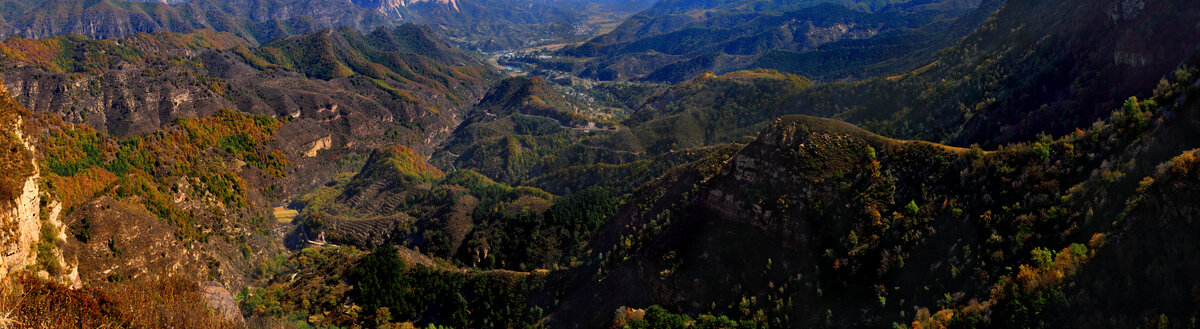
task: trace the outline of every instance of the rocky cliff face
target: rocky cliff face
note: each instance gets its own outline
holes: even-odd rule
[[[244,113],[292,118],[279,133],[287,154],[303,168],[330,164],[320,153],[363,152],[400,140],[408,141],[423,153],[451,132],[462,110],[481,98],[494,75],[484,64],[438,40],[428,28],[410,25],[395,29],[380,29],[366,35],[346,28],[290,38],[262,47],[250,47],[226,33],[199,33],[182,35],[161,33],[111,40],[95,40],[79,37],[65,37],[43,40],[14,39],[3,47],[20,53],[28,49],[80,49],[76,51],[61,51],[55,55],[82,59],[58,66],[34,57],[24,60],[12,57],[0,62],[7,90],[30,110],[54,112],[70,123],[83,123],[117,137],[146,134],[167,126],[177,119],[207,117],[221,109],[235,109]],[[306,185],[325,182],[321,175],[299,175]],[[174,65],[167,57],[176,55],[189,65]],[[107,58],[112,53],[135,53],[144,55]],[[362,58],[377,58],[373,63]]]
[[[20,116],[10,115],[3,130],[5,134],[3,143],[9,154],[4,161],[26,163],[19,168],[25,169],[7,173],[8,179],[17,178],[16,193],[12,199],[0,200],[0,281],[6,280],[10,274],[16,271],[31,268],[37,270],[38,275],[47,278],[53,276],[74,287],[80,286],[77,266],[69,265],[59,247],[66,241],[65,228],[58,219],[62,209],[60,202],[47,199],[39,185],[40,173],[33,156],[35,149],[23,132],[23,123]],[[39,251],[47,254],[38,255]]]
[[[19,194],[13,199],[3,200],[4,204],[0,211],[0,223],[3,229],[0,233],[0,249],[3,253],[3,262],[0,262],[0,280],[4,279],[11,272],[33,263],[36,256],[32,247],[38,240],[41,227],[39,216],[41,199],[37,181],[39,176],[31,155],[33,151],[21,133],[21,122],[19,116],[15,122],[8,122],[4,128],[6,143],[14,147],[20,147],[29,152],[20,152],[27,156],[7,160],[24,161],[30,163],[33,169],[29,172],[13,174],[25,177],[20,186]]]
[[[221,108],[236,108],[235,104],[208,88],[201,79],[194,76],[184,69],[168,69],[153,77],[142,75],[140,67],[132,65],[100,75],[74,75],[49,72],[37,67],[17,64],[3,74],[8,91],[30,109],[60,112],[64,118],[70,121],[86,123],[94,127],[119,136],[151,132],[179,117],[204,117]]]
[[[375,9],[383,13],[389,13],[393,14],[398,13],[397,10],[401,8],[405,8],[412,4],[421,3],[439,4],[451,8],[455,11],[460,11],[457,0],[354,0],[353,3],[357,5],[371,9]]]

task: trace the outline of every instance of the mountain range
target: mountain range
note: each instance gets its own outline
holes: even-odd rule
[[[300,1],[254,0],[221,1],[213,0],[158,1],[96,0],[60,0],[46,1],[10,0],[2,4],[4,9],[0,14],[0,36],[7,37],[43,38],[75,33],[94,38],[124,37],[138,33],[167,32],[186,33],[202,29],[232,33],[255,44],[265,43],[285,36],[310,33],[329,28],[349,27],[366,33],[378,27],[394,27],[404,23],[416,23],[431,26],[457,43],[476,49],[491,50],[511,49],[546,40],[575,35],[577,30],[593,28],[582,21],[583,11],[619,13],[638,10],[646,6],[638,1],[606,1],[590,7],[583,1],[510,0],[432,1],[372,1],[308,0]]]
[[[32,327],[323,328],[928,328],[1193,327],[1200,314],[1196,197],[1200,196],[1200,3],[1184,0],[879,0],[548,1],[536,0],[123,2],[111,0],[14,1],[0,5],[6,39],[0,43],[0,173],[0,326]]]
[[[559,52],[578,75],[605,80],[638,80],[676,83],[706,71],[723,73],[750,68],[769,68],[822,80],[857,79],[890,75],[924,63],[935,51],[949,46],[968,33],[999,5],[1001,1],[899,1],[892,3],[813,1],[766,2],[715,2],[663,1],[631,18],[611,32]]]

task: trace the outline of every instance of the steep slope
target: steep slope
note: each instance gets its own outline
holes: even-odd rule
[[[282,39],[266,46],[251,47],[231,34],[203,31],[191,34],[146,34],[114,40],[96,40],[75,36],[38,40],[12,39],[4,44],[7,88],[30,109],[55,112],[67,120],[88,125],[119,137],[150,133],[181,118],[204,117],[226,107],[253,114],[292,118],[280,131],[285,150],[307,174],[305,182],[291,182],[282,188],[289,194],[307,191],[290,183],[309,185],[327,181],[335,172],[321,169],[339,164],[328,160],[345,152],[365,154],[378,147],[401,140],[423,149],[448,135],[459,119],[459,111],[473,105],[497,75],[481,62],[437,39],[429,29],[410,24],[393,29],[379,29],[366,35],[345,28]]]
[[[652,91],[662,89],[652,86],[625,84],[602,84],[584,94],[575,89],[551,85],[541,78],[515,77],[501,82],[467,114],[463,122],[432,157],[434,163],[446,168],[469,169],[506,184],[532,186],[560,195],[567,195],[598,186],[620,193],[626,193],[675,166],[696,160],[723,147],[708,147],[709,143],[724,143],[736,139],[737,135],[711,131],[709,138],[698,138],[702,132],[692,131],[694,140],[672,136],[663,132],[692,129],[687,124],[669,128],[669,122],[644,123],[645,118],[628,118],[621,123],[613,122],[625,115],[621,109],[602,106],[599,97],[629,97],[631,102],[640,103],[647,97],[671,98],[675,95],[644,96],[635,101],[633,95],[645,88]],[[803,83],[798,80],[766,80],[752,83],[734,78],[732,74],[728,79],[734,83],[773,85],[781,83]],[[702,93],[702,96],[685,95],[698,102],[704,102],[714,95]],[[756,87],[747,87],[742,93],[747,99],[764,96],[745,92]],[[750,79],[753,74],[744,74],[739,77]]]
[[[4,241],[0,248],[0,281],[7,280],[10,272],[23,269],[27,266],[35,267],[39,256],[36,247],[43,238],[42,227],[46,225],[40,215],[42,194],[38,185],[40,173],[34,159],[33,147],[24,135],[24,126],[22,116],[28,114],[6,95],[3,95],[3,103],[0,107],[0,124],[4,125],[5,136],[2,140],[3,160],[5,176],[0,181],[0,197],[3,201],[3,210],[0,214],[0,241]],[[54,229],[47,226],[47,230]]]
[[[1049,325],[1097,325],[1182,327],[1198,315],[1196,309],[1185,305],[1196,305],[1197,265],[1194,261],[1195,244],[1187,232],[1196,232],[1195,218],[1200,218],[1193,200],[1197,197],[1198,170],[1195,151],[1182,153],[1174,159],[1161,165],[1157,173],[1147,178],[1147,183],[1138,191],[1124,220],[1128,223],[1116,233],[1109,246],[1097,252],[1087,266],[1080,269],[1074,284],[1062,290],[1069,303],[1047,306]],[[1080,311],[1070,313],[1067,309],[1075,309]]]
[[[181,120],[176,126],[154,134],[119,140],[79,125],[68,124],[48,113],[27,111],[5,93],[0,95],[5,121],[10,124],[6,149],[10,173],[3,186],[15,198],[4,201],[4,276],[0,278],[0,305],[6,322],[50,327],[67,326],[223,327],[240,321],[240,314],[209,312],[206,297],[220,298],[223,287],[236,287],[262,278],[251,273],[271,270],[261,261],[282,251],[282,246],[271,238],[262,208],[273,197],[268,186],[280,180],[288,169],[286,157],[273,146],[273,132],[281,122],[265,117],[250,117],[226,111],[204,119]],[[128,311],[155,308],[155,314]],[[202,289],[198,281],[214,281]]]
[[[37,136],[32,134],[26,121],[30,113],[13,100],[7,93],[0,92],[0,121],[4,126],[5,137],[3,141],[5,170],[6,174],[0,182],[0,238],[0,287],[23,276],[35,275],[47,281],[73,288],[81,287],[79,262],[64,245],[69,241],[66,236],[67,226],[62,222],[63,206],[45,185],[42,171],[46,164],[38,162]]]
[[[421,257],[410,249],[386,246],[369,253],[348,247],[308,248],[288,260],[288,269],[267,287],[243,290],[241,295],[246,297],[241,307],[249,314],[277,317],[260,323],[264,327],[303,326],[388,326],[401,328],[451,325],[462,328],[493,326],[507,328],[535,324],[553,300],[552,290],[553,277],[543,272],[522,272],[499,270],[487,271],[469,268],[456,268]],[[310,302],[354,300],[356,312],[340,312],[344,305],[339,302]],[[318,315],[298,320],[296,314]]]
[[[206,118],[181,120],[174,126],[156,133],[120,140],[82,126],[65,123],[43,112],[31,128],[38,137],[39,163],[48,170],[43,176],[44,191],[63,203],[63,222],[71,229],[64,248],[81,263],[80,276],[90,284],[118,283],[127,279],[144,278],[154,280],[182,274],[193,280],[215,280],[227,287],[237,287],[254,280],[249,273],[260,264],[256,260],[282,252],[282,246],[267,234],[272,225],[267,220],[266,205],[277,201],[279,192],[269,186],[280,184],[294,169],[275,141],[274,133],[283,123],[268,117],[253,117],[224,110]]]
[[[194,328],[214,329],[244,326],[239,314],[234,314],[237,318],[221,318],[206,302],[206,293],[200,285],[183,279],[170,279],[159,281],[142,280],[114,288],[101,288],[93,287],[73,288],[33,277],[26,276],[3,282],[4,289],[0,295],[0,307],[4,307],[5,315],[1,318],[7,323],[15,323],[21,326],[49,328],[88,327],[118,327],[122,326]],[[132,311],[149,309],[156,310],[152,313]]]
[[[674,313],[712,313],[771,326],[873,327],[893,323],[924,327],[1032,327],[1082,324],[1167,325],[1166,319],[1189,319],[1198,311],[1185,305],[1193,297],[1167,287],[1193,287],[1200,279],[1188,270],[1187,252],[1171,252],[1182,237],[1160,229],[1186,229],[1188,206],[1168,207],[1190,193],[1189,180],[1197,134],[1193,59],[1185,69],[1163,81],[1147,101],[1130,98],[1105,121],[1057,140],[1048,138],[1007,146],[993,152],[887,139],[840,122],[808,117],[783,117],[764,130],[755,141],[731,156],[710,158],[679,169],[639,189],[596,239],[598,268],[581,270],[585,288],[568,295],[553,317],[559,324],[598,327],[611,320],[606,314],[620,306],[642,308],[657,303]],[[1133,305],[1125,302],[1143,295],[1139,280],[1164,280],[1148,287],[1171,297],[1161,302]]]
[[[777,103],[810,86],[810,82],[799,76],[779,75],[764,71],[746,71],[717,76],[707,75],[670,88],[623,83],[605,83],[585,94],[573,88],[551,85],[541,78],[511,78],[499,84],[467,114],[463,122],[432,157],[434,163],[444,168],[470,169],[507,184],[533,186],[564,196],[594,186],[601,186],[625,193],[666,172],[669,168],[693,161],[724,148],[723,144],[746,141],[744,137],[763,126],[758,122],[769,118],[748,110]],[[629,117],[620,109],[602,106],[600,97],[628,97],[640,110]]]
[[[858,122],[889,135],[943,141],[958,145],[976,143],[991,145],[1034,138],[1040,132],[1060,137],[1108,115],[1108,109],[1118,106],[1130,95],[1143,94],[1154,88],[1161,77],[1187,58],[1200,42],[1200,36],[1194,23],[1200,12],[1200,6],[1188,1],[1166,1],[1137,4],[1117,1],[1087,2],[1054,2],[1010,1],[960,45],[943,52],[935,63],[901,76],[857,84],[831,85],[801,97],[789,105],[798,108],[836,114],[838,118]]]
[[[833,305],[857,308],[872,305],[852,298],[874,299],[868,277],[892,277],[887,265],[880,266],[879,251],[867,251],[882,241],[909,239],[874,231],[881,225],[891,226],[890,232],[916,231],[938,216],[934,213],[887,213],[903,210],[900,203],[923,192],[904,182],[905,177],[923,177],[935,189],[938,182],[955,180],[949,177],[966,152],[928,144],[896,142],[825,120],[806,118],[785,118],[766,129],[759,139],[731,156],[716,156],[676,170],[640,189],[597,239],[595,254],[604,256],[595,290],[585,288],[566,300],[556,317],[571,318],[593,311],[621,306],[644,307],[652,303],[664,304],[671,311],[728,313],[764,325],[784,327],[818,325],[824,320],[827,308],[836,314],[847,311]],[[577,320],[563,322],[592,328],[612,319],[603,314]],[[908,242],[894,249],[884,247],[883,265],[893,261],[889,254],[907,255]],[[841,246],[848,231],[862,236],[862,248]],[[860,324],[880,323],[889,312],[873,311]],[[841,257],[841,248],[854,253]],[[855,277],[833,280],[839,274]],[[821,251],[837,246],[831,253]]]
[[[1035,253],[1036,264],[1024,265],[1008,284],[998,283],[991,293],[992,303],[969,317],[955,317],[956,322],[990,320],[994,327],[1106,324],[1124,326],[1186,327],[1186,319],[1195,318],[1200,311],[1190,306],[1195,296],[1186,287],[1195,287],[1200,279],[1189,270],[1195,265],[1187,259],[1187,243],[1179,233],[1189,227],[1191,207],[1184,200],[1193,193],[1192,173],[1198,132],[1195,127],[1200,120],[1200,108],[1196,101],[1196,68],[1200,56],[1194,55],[1182,68],[1162,81],[1148,100],[1128,99],[1120,110],[1114,111],[1109,124],[1098,124],[1092,129],[1112,131],[1122,140],[1133,140],[1128,146],[1116,148],[1087,181],[1072,187],[1068,196],[1064,198],[1067,221],[1077,223],[1079,231],[1071,234],[1080,238],[1095,232],[1090,240],[1106,246],[1085,256],[1086,263],[1072,264],[1071,257],[1054,256],[1049,264]],[[1140,298],[1149,292],[1156,300],[1143,303],[1129,303],[1128,298]],[[963,312],[965,308],[959,306],[939,312]],[[1074,308],[1079,312],[1063,312]],[[1063,279],[1059,272],[1069,274]]]
[[[686,107],[683,112],[662,116],[660,108],[686,99],[663,97],[653,106],[642,107],[631,118],[660,118],[699,126],[695,130],[720,132],[759,126],[781,115],[802,114],[836,118],[854,123],[887,136],[935,141],[961,146],[979,143],[987,147],[1036,138],[1042,133],[1061,137],[1107,116],[1109,108],[1119,106],[1127,97],[1152,90],[1162,76],[1189,56],[1200,42],[1200,33],[1157,33],[1170,30],[1197,31],[1193,23],[1200,10],[1193,2],[1156,2],[1132,11],[1155,19],[1124,18],[1105,14],[1112,6],[1120,6],[1121,2],[1008,2],[980,28],[959,45],[940,52],[933,63],[900,75],[863,81],[819,84],[801,91],[789,87],[759,92],[786,98],[750,99],[743,120],[691,120],[742,106],[731,97],[719,97],[712,107]],[[687,87],[734,88],[738,85],[680,83],[664,95],[691,93]],[[786,79],[788,75],[759,70],[756,75]],[[702,94],[735,95],[735,91],[711,89]],[[1140,55],[1136,63],[1125,60],[1128,50]],[[664,138],[674,137],[685,141],[684,135],[666,134]],[[694,80],[705,81],[703,73]],[[1084,25],[1103,28],[1083,29]]]
[[[448,162],[456,168],[468,168],[504,182],[512,183],[531,174],[540,159],[557,154],[572,143],[584,137],[589,130],[603,131],[614,124],[590,117],[586,106],[567,97],[549,85],[541,78],[516,77],[507,79],[496,86],[468,113],[465,119],[435,157],[436,161]]]
[[[601,188],[593,188],[566,197],[557,197],[535,188],[510,186],[493,181],[473,171],[459,170],[442,175],[406,148],[400,147],[376,152],[359,173],[343,182],[336,183],[302,198],[304,208],[301,215],[306,236],[323,238],[330,242],[372,248],[391,243],[400,244],[460,265],[488,269],[506,269],[528,271],[540,268],[557,267],[573,262],[580,249],[618,204],[620,195]]]
[[[369,214],[389,214],[406,199],[408,191],[416,186],[439,180],[445,176],[443,172],[428,164],[422,156],[403,146],[392,146],[372,153],[360,171],[347,183],[343,192],[338,198],[346,206],[353,208],[354,212]],[[402,193],[401,197],[395,198],[387,193]]]

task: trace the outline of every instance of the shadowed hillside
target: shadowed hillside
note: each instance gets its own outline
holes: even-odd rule
[[[785,1],[713,0],[548,0],[178,1],[18,1],[0,2],[0,33],[80,33],[40,39],[11,38],[0,43],[0,132],[0,327],[359,328],[1194,328],[1200,315],[1200,277],[1193,240],[1200,175],[1200,2],[1177,0],[819,0]],[[397,17],[434,25],[394,24]],[[480,53],[465,49],[522,49]]]
[[[844,1],[756,2],[737,1],[721,2],[664,1],[626,21],[615,30],[560,52],[581,76],[605,80],[633,80],[679,82],[705,71],[722,73],[751,68],[765,68],[800,74],[819,80],[835,80],[847,78],[864,78],[893,74],[921,64],[935,51],[952,45],[990,14],[1002,1],[993,1],[982,4],[956,1],[898,1],[894,4]]]
[[[753,142],[731,156],[713,158],[682,167],[639,189],[597,237],[595,255],[602,257],[595,274],[585,274],[589,287],[567,296],[555,317],[565,324],[584,314],[600,314],[582,323],[598,323],[610,318],[597,310],[661,304],[670,312],[717,314],[773,326],[872,326],[893,323],[922,327],[1034,327],[1085,323],[1166,324],[1167,319],[1187,319],[1198,315],[1184,294],[1165,293],[1179,303],[1119,307],[1127,300],[1142,298],[1142,287],[1099,274],[1116,272],[1125,277],[1143,277],[1142,270],[1126,270],[1131,263],[1159,274],[1173,286],[1191,286],[1200,280],[1185,272],[1187,262],[1176,251],[1149,257],[1146,251],[1173,249],[1170,234],[1143,249],[1109,245],[1115,241],[1146,238],[1186,217],[1186,208],[1159,208],[1177,198],[1162,194],[1165,188],[1187,194],[1187,183],[1158,183],[1186,177],[1195,144],[1195,109],[1192,73],[1180,73],[1165,81],[1147,101],[1131,98],[1111,112],[1108,120],[1066,137],[1009,145],[993,152],[887,139],[836,121],[806,117],[784,117],[771,125]],[[1142,219],[1163,211],[1163,219]]]

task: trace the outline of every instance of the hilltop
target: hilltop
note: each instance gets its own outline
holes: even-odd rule
[[[1154,89],[1163,75],[1177,68],[1195,49],[1197,33],[1161,34],[1156,31],[1195,30],[1188,19],[1196,16],[1197,8],[1190,3],[1163,2],[1147,5],[1120,15],[1106,14],[1107,6],[1093,3],[1008,1],[978,29],[970,31],[961,43],[937,53],[931,63],[891,76],[857,81],[825,83],[798,91],[793,88],[767,88],[756,92],[771,95],[767,100],[738,101],[732,96],[725,96],[699,102],[706,106],[691,106],[694,116],[702,118],[747,104],[746,118],[694,122],[698,127],[684,131],[722,131],[735,122],[738,127],[760,125],[782,115],[801,114],[834,118],[850,122],[890,137],[933,141],[958,146],[978,144],[988,147],[1038,138],[1039,134],[1062,136],[1087,127],[1134,94],[1142,96]],[[691,86],[711,89],[696,91],[715,95],[735,95],[736,85],[723,86],[684,82],[672,87],[678,93]],[[639,108],[631,117],[656,116],[663,104],[647,103],[655,106]],[[787,79],[789,74],[759,69],[759,75]],[[690,80],[704,82],[709,75],[703,72]],[[1104,27],[1086,30],[1085,25]],[[1155,31],[1140,35],[1134,31]],[[692,124],[677,124],[672,129]]]
[[[469,168],[488,176],[510,183],[528,175],[538,166],[537,162],[545,157],[558,154],[567,146],[583,137],[581,133],[571,131],[601,124],[597,130],[604,130],[604,123],[611,127],[615,124],[589,116],[585,111],[586,105],[564,95],[540,78],[515,77],[504,80],[490,91],[472,110],[435,157],[440,161],[449,163],[456,168]]]
[[[1099,297],[1083,287],[1106,287],[1117,296],[1137,296],[1139,289],[1098,275],[1129,263],[1130,253],[1144,252],[1105,244],[1152,231],[1129,218],[1176,198],[1153,192],[1160,188],[1190,191],[1185,183],[1158,185],[1160,179],[1176,180],[1189,173],[1194,143],[1166,142],[1195,132],[1188,128],[1195,111],[1190,79],[1172,81],[1145,102],[1132,97],[1104,123],[1067,137],[1010,145],[994,152],[888,139],[837,121],[790,115],[773,122],[751,143],[733,154],[712,157],[677,169],[637,190],[598,235],[593,255],[601,257],[594,274],[582,274],[589,287],[568,295],[554,317],[561,325],[602,322],[608,315],[576,320],[601,309],[658,304],[671,312],[725,314],[734,319],[774,326],[869,326],[887,324],[1012,327],[1042,322],[1065,324],[1111,321],[1134,325],[1160,311],[1171,319],[1195,316],[1194,310],[1169,306],[1169,302],[1118,309],[1119,297]],[[1059,313],[1077,302],[1100,308]],[[1192,284],[1194,277],[1170,276],[1178,284]],[[865,308],[870,316],[838,316]],[[1186,225],[1167,218],[1150,225]],[[1157,262],[1143,266],[1178,266]],[[1138,156],[1143,162],[1120,162]]]

